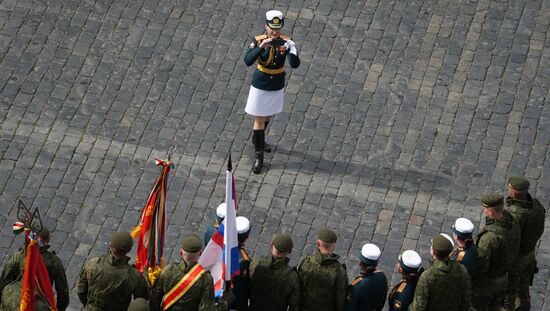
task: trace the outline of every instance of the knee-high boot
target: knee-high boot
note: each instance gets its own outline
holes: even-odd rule
[[[264,151],[267,153],[271,153],[272,149],[270,145],[269,145],[265,139],[264,140]],[[265,121],[264,126],[265,133],[264,138],[267,134],[267,130],[269,123],[269,121]]]
[[[258,174],[261,172],[262,164],[263,166],[264,154],[265,132],[265,130],[261,129],[263,130],[254,130],[253,137],[254,144],[255,146],[255,158],[254,163],[252,169],[253,173]]]

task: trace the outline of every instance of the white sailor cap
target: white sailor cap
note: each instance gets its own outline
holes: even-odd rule
[[[380,249],[375,245],[373,244],[368,243],[363,245],[359,257],[361,261],[365,264],[369,266],[376,266],[380,257],[381,253]]]
[[[247,218],[242,216],[238,216],[237,218],[236,216],[236,226],[237,234],[239,234],[239,235],[248,233],[250,230],[250,222]]]
[[[440,235],[444,237],[451,242],[452,247],[454,247],[454,241],[448,234],[444,233],[440,233]]]
[[[469,219],[465,218],[458,218],[455,222],[455,223],[452,227],[453,232],[458,236],[463,238],[467,238],[472,236],[472,233],[474,229],[474,225]]]
[[[269,27],[273,29],[279,29],[283,27],[284,21],[283,13],[281,11],[275,10],[271,10],[266,12],[266,22]]]
[[[406,250],[400,255],[399,255],[398,259],[401,267],[404,271],[408,273],[412,273],[417,272],[420,266],[421,266],[422,260],[420,256],[416,251],[412,250]]]
[[[224,219],[226,215],[226,203],[221,203],[217,208],[216,210],[216,214],[218,218]]]

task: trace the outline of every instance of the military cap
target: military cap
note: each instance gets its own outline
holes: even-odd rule
[[[521,191],[522,190],[526,190],[528,189],[530,185],[529,181],[525,178],[521,176],[513,176],[509,178],[508,185],[510,187],[513,189]]]
[[[186,236],[185,236],[181,244],[181,249],[189,253],[195,253],[201,251],[203,247],[203,244],[200,238],[195,234],[190,234]]]
[[[283,14],[281,11],[275,10],[271,10],[267,12],[266,13],[266,23],[270,28],[275,29],[279,29],[283,27],[284,23],[284,19]]]
[[[370,244],[365,244],[363,245],[361,250],[359,256],[360,261],[369,266],[376,266],[380,257],[381,253],[380,249],[376,246],[376,245],[368,243]]]
[[[272,243],[273,245],[278,251],[283,252],[288,252],[292,251],[293,246],[293,242],[291,238],[288,234],[276,234],[273,238]]]
[[[249,232],[250,230],[250,222],[247,218],[242,216],[238,216],[237,218],[236,216],[236,229],[238,234],[245,234]]]
[[[407,250],[403,252],[403,253],[399,255],[398,260],[402,269],[407,273],[416,273],[420,267],[421,265],[422,260],[420,256],[416,251],[412,250]]]
[[[326,243],[336,243],[337,239],[337,236],[335,232],[327,228],[323,228],[318,231],[318,239]]]
[[[143,298],[137,298],[131,302],[128,308],[128,311],[149,311],[150,309],[148,301]]]
[[[223,220],[225,218],[226,214],[226,203],[222,203],[217,207],[216,212],[216,216],[221,219]]]
[[[483,207],[487,208],[492,207],[497,207],[502,205],[503,203],[503,199],[504,199],[502,195],[497,193],[492,194],[486,195],[481,198],[481,200]]]
[[[474,225],[469,219],[465,218],[458,218],[455,222],[455,223],[452,227],[452,231],[458,236],[462,238],[467,238],[471,237],[474,229]]]
[[[131,249],[133,245],[133,240],[129,232],[123,231],[119,231],[114,234],[113,235],[111,239],[111,247],[117,250],[129,252]]]
[[[42,227],[42,228],[38,235],[43,241],[48,242],[50,239],[50,232],[46,227]]]
[[[434,236],[432,239],[432,245],[433,249],[439,251],[443,253],[447,256],[451,253],[453,249],[453,245],[452,241],[449,237],[442,234],[441,234]]]

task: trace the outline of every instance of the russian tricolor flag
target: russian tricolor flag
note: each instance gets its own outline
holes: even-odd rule
[[[229,156],[228,166],[226,173],[226,193],[225,197],[226,207],[226,216],[224,220],[220,225],[205,248],[198,262],[205,270],[210,271],[214,281],[214,287],[216,298],[222,295],[225,281],[229,281],[235,276],[239,274],[239,251],[236,224],[236,190],[232,170],[231,157]]]

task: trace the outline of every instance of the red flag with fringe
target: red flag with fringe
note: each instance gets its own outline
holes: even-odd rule
[[[34,303],[35,292],[44,298],[52,311],[57,311],[57,309],[55,297],[49,277],[47,269],[38,248],[38,240],[32,236],[36,235],[28,229],[25,229],[26,238],[28,242],[26,250],[26,257],[24,273],[22,281],[22,289],[20,303],[20,311],[34,311],[35,306]]]
[[[163,255],[163,251],[166,223],[165,207],[166,201],[166,194],[168,175],[173,165],[171,160],[165,161],[156,159],[156,165],[161,165],[161,170],[160,175],[157,179],[146,203],[141,213],[139,223],[131,234],[133,238],[138,238],[138,242],[136,258],[136,266],[141,273],[147,268],[149,283],[154,284],[164,265]]]

